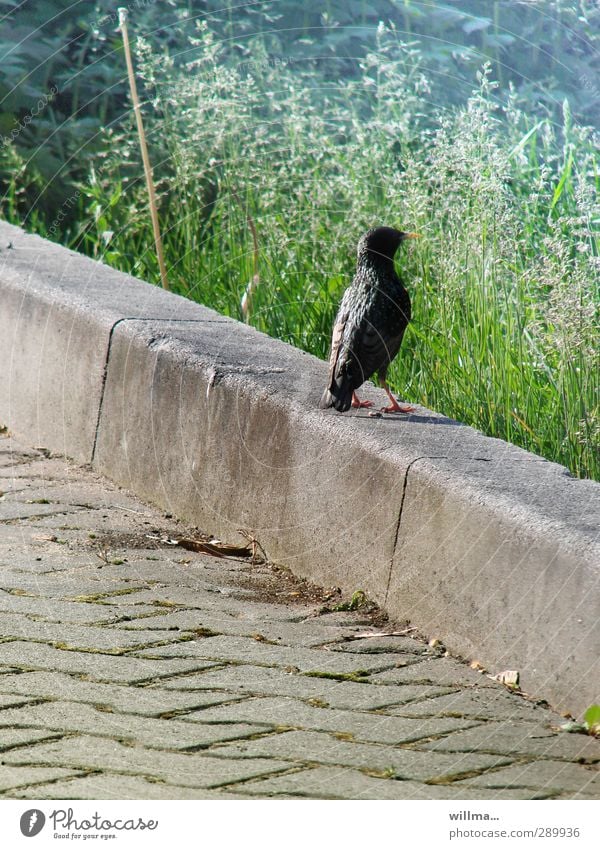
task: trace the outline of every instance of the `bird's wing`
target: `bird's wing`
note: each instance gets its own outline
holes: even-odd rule
[[[336,318],[332,334],[332,339],[329,363],[330,367],[328,382],[328,386],[331,388],[334,382],[336,369],[340,353],[341,344],[343,339],[348,317],[348,310],[340,308]]]
[[[386,303],[384,309],[391,311],[386,316],[387,321],[381,322],[381,313],[377,316],[372,307],[364,310],[348,339],[345,343],[350,350],[360,370],[361,382],[367,380],[377,371],[382,371],[384,376],[387,368],[400,349],[407,322],[403,320],[396,307],[390,303]]]
[[[365,316],[361,322],[357,325],[353,334],[347,343],[360,370],[361,383],[368,379],[376,372],[387,367],[397,354],[402,340],[404,329],[398,329],[393,336],[386,335]]]

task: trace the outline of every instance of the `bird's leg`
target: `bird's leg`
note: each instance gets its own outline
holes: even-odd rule
[[[352,408],[367,408],[372,407],[374,402],[367,400],[362,402],[358,397],[354,391],[352,397]]]
[[[390,391],[387,382],[382,381],[382,386],[391,402],[390,406],[385,407],[381,409],[381,412],[388,413],[398,412],[403,413],[409,413],[413,412],[415,408],[411,406],[400,405],[397,400]]]

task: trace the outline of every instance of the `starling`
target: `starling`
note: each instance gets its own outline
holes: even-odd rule
[[[344,294],[335,320],[332,337],[328,384],[319,403],[321,408],[333,407],[342,413],[353,407],[373,407],[373,402],[359,400],[355,392],[375,371],[391,402],[382,412],[411,412],[414,408],[401,406],[391,393],[386,382],[387,369],[399,350],[405,330],[411,317],[411,308],[409,295],[394,269],[394,256],[401,242],[419,235],[400,231],[389,227],[380,227],[367,231],[359,240],[357,252],[357,269],[353,281]]]

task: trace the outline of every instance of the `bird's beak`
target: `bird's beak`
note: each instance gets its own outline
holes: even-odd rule
[[[404,238],[406,239],[421,238],[422,234],[414,232],[409,232],[404,234]]]

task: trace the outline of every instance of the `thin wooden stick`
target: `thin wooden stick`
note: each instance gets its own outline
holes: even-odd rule
[[[259,254],[257,230],[252,217],[249,213],[246,213],[247,223],[252,235],[254,248],[254,272],[251,281],[248,283],[241,301],[241,309],[246,323],[249,323],[251,316],[253,304],[253,296],[260,283],[260,277],[258,271],[258,262]]]
[[[253,277],[247,285],[241,300],[241,310],[245,322],[249,323],[251,318],[253,294],[260,284],[259,265],[259,251],[257,230],[253,219],[249,212],[245,208],[246,220],[252,236],[253,242],[253,259],[254,263],[253,272]],[[239,195],[235,188],[231,186],[231,193],[241,208],[244,209]]]
[[[162,285],[164,289],[170,289],[165,264],[157,210],[155,190],[142,119],[129,43],[127,25],[128,9],[121,6],[118,10],[119,18],[119,24],[122,34],[130,88],[138,132],[149,199],[149,203],[156,250]]]

